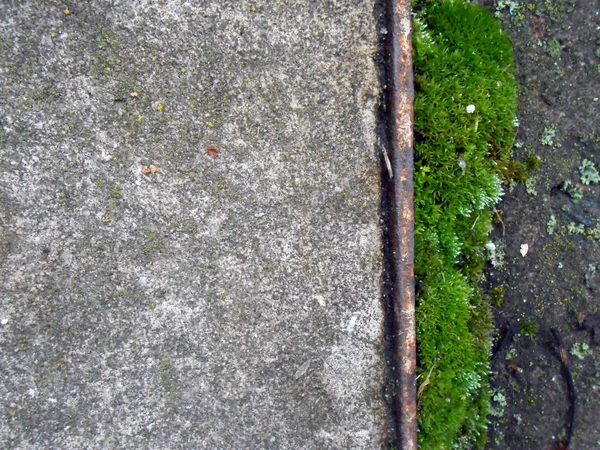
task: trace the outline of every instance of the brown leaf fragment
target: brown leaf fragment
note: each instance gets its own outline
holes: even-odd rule
[[[431,374],[435,366],[435,364],[433,364],[429,371],[429,372],[426,378],[420,385],[418,389],[417,395],[417,399],[421,399],[420,398],[426,387],[430,384],[430,380]]]
[[[154,165],[149,165],[151,166],[146,166],[142,167],[142,172],[144,175],[155,174],[156,174],[158,170],[157,169]]]
[[[218,155],[219,152],[217,148],[213,146],[208,146],[206,149],[207,152],[209,156],[213,159],[215,159]]]
[[[536,40],[541,39],[544,35],[546,30],[545,23],[545,19],[543,18],[536,17],[534,16],[532,20],[533,39]]]
[[[509,371],[518,373],[522,373],[523,371],[523,369],[514,364],[508,364],[507,367]]]

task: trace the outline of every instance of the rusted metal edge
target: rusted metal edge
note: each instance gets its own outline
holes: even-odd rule
[[[398,368],[397,409],[397,422],[398,443],[401,450],[417,450],[417,414],[416,369],[415,295],[414,280],[414,215],[413,194],[414,190],[413,177],[413,102],[414,96],[411,25],[411,0],[391,0],[390,33],[390,109],[390,135],[391,153],[390,157],[393,173],[391,192],[392,204],[390,237],[394,260],[393,305],[396,328],[395,336]]]

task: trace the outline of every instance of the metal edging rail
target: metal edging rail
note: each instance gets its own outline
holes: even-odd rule
[[[417,450],[417,414],[416,369],[415,295],[414,280],[414,249],[413,160],[413,104],[414,96],[411,25],[411,0],[391,0],[390,30],[391,34],[390,50],[391,88],[390,100],[391,153],[390,157],[393,174],[392,182],[391,241],[394,262],[393,303],[394,317],[396,324],[395,343],[398,364],[397,411],[397,424],[398,442],[400,450]]]

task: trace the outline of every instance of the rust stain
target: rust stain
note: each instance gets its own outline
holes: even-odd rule
[[[413,100],[414,96],[411,31],[411,0],[391,0],[391,63],[392,89],[390,101],[391,111],[391,161],[393,172],[400,175],[392,180],[394,205],[392,239],[393,251],[395,258],[394,312],[398,330],[396,338],[397,355],[400,369],[397,395],[398,401],[398,441],[401,450],[417,450],[417,418],[416,353],[414,270],[413,142]]]

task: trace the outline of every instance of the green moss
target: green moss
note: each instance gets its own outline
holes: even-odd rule
[[[481,279],[492,222],[491,207],[502,195],[501,182],[526,178],[527,166],[510,160],[513,145],[517,90],[513,75],[514,60],[510,43],[497,21],[486,9],[457,0],[440,2],[424,1],[418,4],[414,25],[415,103],[415,274],[421,286],[417,299],[417,325],[419,368],[424,380],[430,372],[429,380],[419,399],[419,445],[426,449],[482,448],[486,441],[486,419],[491,405],[488,381],[491,321],[489,297],[483,295],[478,285]],[[501,304],[502,292],[498,291],[496,304]]]
[[[540,160],[538,156],[537,156],[533,153],[529,153],[526,158],[525,161],[525,166],[528,171],[534,171],[538,169],[539,168]]]
[[[526,322],[521,323],[519,329],[521,334],[525,336],[533,336],[538,333],[539,327],[536,323],[530,321],[526,321]]]
[[[113,188],[110,195],[110,198],[114,199],[118,199],[121,198],[121,189],[120,184],[116,184]]]
[[[143,254],[146,259],[151,261],[153,258],[165,251],[165,247],[163,242],[158,232],[156,232],[149,230],[145,230],[145,240],[144,244],[141,249]]]
[[[503,182],[508,183],[514,181],[518,181],[525,182],[529,177],[527,163],[523,164],[522,162],[513,160],[498,161],[497,173],[498,171],[499,176]]]
[[[496,307],[501,307],[504,302],[504,296],[506,293],[506,288],[503,286],[498,286],[500,287],[493,288],[490,293],[491,299],[491,304]]]

